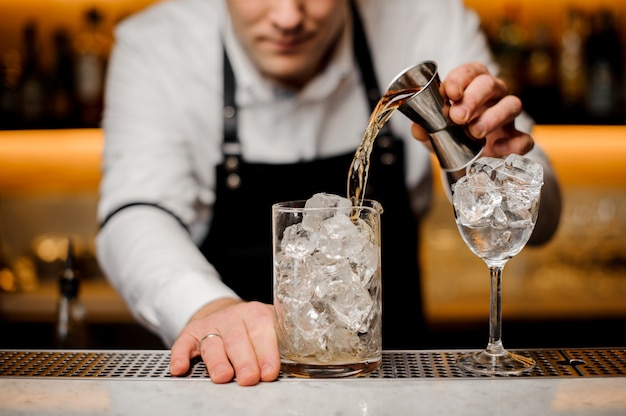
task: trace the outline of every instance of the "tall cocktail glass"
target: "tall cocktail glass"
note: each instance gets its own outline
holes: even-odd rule
[[[361,206],[353,206],[348,199],[317,194],[314,203],[302,201],[279,203],[273,206],[274,299],[277,336],[283,371],[296,376],[309,377],[342,377],[364,373],[376,369],[382,359],[381,312],[380,224],[381,205],[374,201],[364,201]]]

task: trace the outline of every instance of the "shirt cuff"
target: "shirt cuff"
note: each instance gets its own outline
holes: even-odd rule
[[[219,281],[208,279],[190,273],[177,276],[175,282],[166,290],[162,291],[156,303],[161,306],[157,309],[157,319],[160,324],[159,332],[166,345],[170,347],[178,337],[181,331],[187,324],[192,316],[203,306],[213,301],[223,298],[239,298],[232,290]]]

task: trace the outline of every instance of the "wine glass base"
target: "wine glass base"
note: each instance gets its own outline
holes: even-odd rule
[[[536,364],[533,359],[510,352],[505,352],[501,354],[493,354],[486,351],[482,351],[474,354],[464,356],[457,361],[457,365],[462,369],[474,373],[489,375],[516,375],[530,370],[534,368]]]

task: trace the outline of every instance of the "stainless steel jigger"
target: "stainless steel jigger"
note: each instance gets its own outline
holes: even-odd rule
[[[476,140],[467,133],[465,126],[454,124],[449,118],[450,103],[443,90],[437,69],[437,64],[432,61],[425,61],[407,69],[398,75],[389,86],[388,91],[395,91],[403,89],[422,88],[414,96],[402,104],[398,109],[412,121],[424,128],[429,134],[432,145],[441,167],[444,171],[453,172],[463,169],[479,156],[485,146],[485,139]]]

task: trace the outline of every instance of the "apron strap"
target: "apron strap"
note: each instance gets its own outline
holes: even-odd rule
[[[369,103],[370,111],[374,110],[378,101],[382,96],[380,92],[368,43],[362,23],[361,17],[354,1],[350,1],[353,19],[353,50],[356,56],[358,65],[365,88],[366,96]]]
[[[233,70],[227,55],[225,47],[223,47],[223,67],[224,81],[223,104],[223,137],[222,150],[224,157],[224,165],[228,173],[226,177],[226,184],[228,189],[234,190],[239,188],[241,184],[241,179],[238,171],[241,161],[241,152],[237,129],[237,105],[235,100],[236,82]]]
[[[225,48],[223,48],[223,71],[224,75],[223,112],[223,121],[224,143],[229,144],[238,143],[237,132],[237,106],[235,100],[236,82],[233,70],[230,62],[226,53]]]

